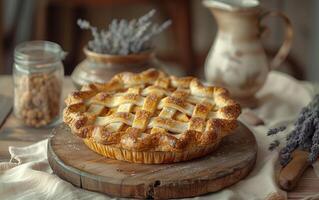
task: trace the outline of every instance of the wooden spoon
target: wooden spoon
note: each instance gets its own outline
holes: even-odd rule
[[[292,159],[286,166],[281,169],[279,176],[279,184],[282,189],[288,191],[292,190],[297,184],[300,178],[304,172],[310,164],[308,160],[308,158],[309,152],[304,151],[300,150],[295,150],[292,154]]]

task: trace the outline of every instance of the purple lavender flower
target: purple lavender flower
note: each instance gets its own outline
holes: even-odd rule
[[[152,48],[152,44],[151,40],[157,35],[166,29],[172,22],[169,20],[160,25],[152,23],[151,19],[154,15],[156,11],[152,10],[146,14],[138,19],[134,19],[129,21],[123,19],[121,20],[114,19],[109,25],[106,29],[99,30],[91,25],[88,21],[79,19],[77,23],[81,29],[90,30],[94,39],[88,42],[88,48],[93,51],[99,53],[108,54],[125,55],[143,52],[148,50]]]
[[[285,130],[286,128],[286,126],[279,126],[281,127],[272,128],[268,130],[267,135],[267,136],[274,135]]]
[[[289,163],[292,158],[292,152],[296,149],[301,149],[310,152],[308,159],[310,162],[314,162],[317,160],[319,153],[319,93],[313,99],[307,106],[302,109],[294,125],[294,129],[288,135],[286,139],[286,144],[280,151],[279,156],[280,163],[284,166]],[[285,129],[282,127],[270,129],[267,133],[267,135],[273,135]],[[271,149],[271,147],[275,148],[277,143],[276,141],[271,143],[269,148]]]
[[[319,129],[317,129],[314,133],[312,139],[312,146],[310,150],[309,159],[310,162],[315,162],[317,160],[319,153]]]
[[[269,149],[271,151],[272,151],[277,148],[280,144],[279,140],[274,140],[271,144],[270,142]]]

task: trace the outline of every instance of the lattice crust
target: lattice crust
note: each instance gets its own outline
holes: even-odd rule
[[[195,77],[188,77],[178,78],[173,76],[169,76],[160,71],[150,69],[139,74],[135,74],[126,72],[116,75],[108,82],[104,84],[98,84],[96,83],[85,86],[79,91],[74,92],[68,96],[65,102],[67,106],[64,110],[63,116],[64,122],[70,126],[73,133],[83,138],[91,138],[96,142],[102,144],[137,151],[182,151],[183,149],[214,144],[223,137],[231,132],[237,125],[237,118],[241,111],[239,104],[230,98],[227,90],[217,87],[211,87],[203,86]]]

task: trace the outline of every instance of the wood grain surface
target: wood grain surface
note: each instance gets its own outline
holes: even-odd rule
[[[53,135],[50,139],[48,145],[48,160],[55,174],[79,187],[94,191],[102,192],[112,196],[123,197],[146,198],[162,199],[173,198],[190,197],[220,190],[237,182],[248,174],[254,166],[257,154],[257,145],[253,134],[240,122],[238,128],[221,142],[220,147],[214,152],[202,158],[186,162],[171,164],[160,164],[156,165],[136,164],[106,158],[93,152],[83,143],[82,139],[75,136],[70,132],[70,129],[63,124],[53,130]]]
[[[52,130],[52,127],[43,128],[39,129],[31,128],[24,126],[19,120],[15,118],[13,114],[10,114],[4,123],[0,128],[0,161],[10,161],[10,155],[8,151],[8,146],[24,146],[29,145],[49,137]],[[296,188],[292,191],[288,192],[287,198],[290,200],[304,199],[306,196],[318,194],[319,190],[319,178],[315,174],[314,170],[310,166],[306,171],[302,177]],[[0,75],[0,94],[5,96],[12,97],[13,92],[12,77],[9,75]],[[63,92],[63,98],[74,88],[69,77],[66,77],[64,81]]]

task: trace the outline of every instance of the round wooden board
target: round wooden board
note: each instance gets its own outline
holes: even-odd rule
[[[48,148],[48,160],[54,172],[60,177],[76,186],[93,191],[105,193],[112,196],[123,197],[146,198],[162,199],[173,198],[190,197],[220,190],[237,182],[246,176],[252,169],[256,160],[257,152],[257,143],[251,131],[240,122],[238,128],[230,135],[223,139],[218,150],[205,157],[186,162],[170,164],[148,165],[130,163],[106,158],[97,154],[90,150],[85,145],[81,139],[73,135],[65,125],[61,125],[53,130],[53,137],[49,139]]]

